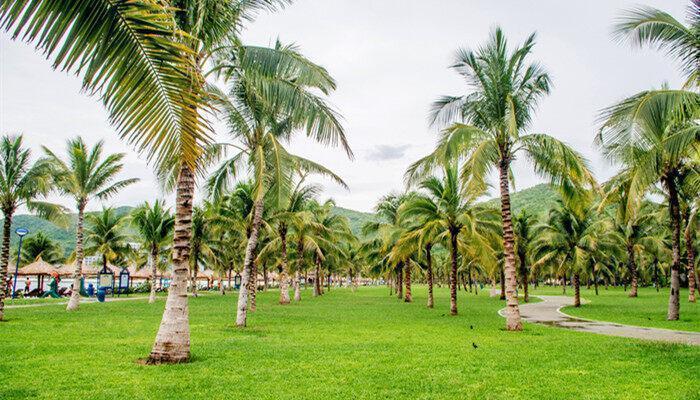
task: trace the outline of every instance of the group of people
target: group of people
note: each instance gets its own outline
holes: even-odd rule
[[[27,277],[24,283],[24,290],[18,290],[15,294],[23,297],[36,296],[43,298],[47,297],[58,298],[63,296],[70,295],[70,289],[66,288],[60,288],[59,284],[61,280],[59,274],[55,272],[50,273],[51,279],[49,283],[49,290],[41,292],[43,291],[38,287],[34,289],[31,288],[31,281],[29,277]],[[12,288],[12,282],[10,279],[9,283]]]

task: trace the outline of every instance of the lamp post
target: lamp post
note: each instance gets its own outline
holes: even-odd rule
[[[19,240],[17,258],[16,267],[14,275],[13,285],[12,298],[14,299],[16,296],[16,291],[18,272],[19,265],[21,254],[21,250],[23,237],[29,233],[29,230],[25,228],[17,228],[15,232],[19,237]]]

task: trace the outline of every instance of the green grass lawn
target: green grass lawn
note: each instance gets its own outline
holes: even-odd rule
[[[623,288],[610,288],[606,290],[600,286],[598,296],[593,289],[581,288],[581,297],[588,301],[579,308],[571,307],[565,307],[562,312],[574,316],[588,319],[612,322],[640,326],[679,330],[700,332],[700,303],[688,303],[688,289],[681,289],[680,317],[679,321],[666,321],[668,303],[669,289],[665,287],[658,292],[653,288],[639,288],[638,298],[630,298]],[[562,294],[560,287],[540,287],[532,294]],[[567,295],[573,296],[573,289],[567,288]]]
[[[145,366],[135,362],[149,353],[163,310],[163,299],[151,306],[143,300],[84,305],[79,312],[67,314],[61,305],[8,310],[8,321],[0,324],[0,399],[13,399],[313,399],[387,398],[396,399],[700,399],[700,350],[696,347],[655,343],[576,332],[558,328],[526,324],[524,333],[503,331],[504,320],[496,313],[504,304],[483,292],[476,296],[459,292],[459,317],[448,316],[447,289],[437,289],[436,310],[425,309],[426,288],[415,287],[415,304],[406,304],[388,295],[386,288],[362,288],[354,294],[347,290],[335,290],[319,298],[312,298],[307,290],[302,303],[283,307],[276,304],[278,292],[260,293],[258,311],[250,317],[248,329],[234,329],[235,296],[210,294],[190,300],[193,363],[167,366]]]

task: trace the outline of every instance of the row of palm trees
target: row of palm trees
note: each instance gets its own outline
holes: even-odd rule
[[[582,155],[550,136],[528,132],[538,101],[550,91],[550,77],[539,63],[527,61],[535,43],[534,35],[512,50],[500,28],[494,31],[489,42],[477,51],[459,50],[453,68],[465,78],[471,90],[463,96],[445,96],[434,103],[430,122],[443,130],[435,151],[412,165],[406,174],[407,184],[421,187],[417,194],[386,197],[377,209],[386,219],[365,228],[371,239],[358,250],[347,244],[352,240],[330,240],[325,231],[334,230],[343,237],[342,223],[329,212],[310,212],[327,218],[311,221],[310,228],[296,227],[289,213],[300,181],[308,174],[320,174],[342,182],[335,174],[316,163],[289,153],[283,146],[300,130],[322,144],[340,146],[353,157],[336,113],[324,101],[336,84],[325,69],[304,58],[294,46],[277,43],[270,48],[244,45],[240,37],[241,29],[261,11],[274,11],[288,2],[280,0],[236,0],[202,6],[198,0],[177,1],[177,8],[157,0],[98,2],[87,0],[26,2],[19,0],[0,3],[0,27],[33,44],[54,60],[54,67],[81,73],[87,91],[100,95],[119,134],[150,159],[164,184],[176,191],[172,242],[173,280],[149,363],[182,362],[190,359],[187,284],[193,264],[209,257],[223,263],[241,256],[243,283],[237,305],[237,326],[245,326],[249,302],[254,307],[255,285],[248,285],[260,262],[278,257],[283,274],[297,273],[289,259],[288,244],[296,249],[298,264],[307,253],[318,270],[324,265],[345,265],[364,255],[376,266],[394,265],[399,284],[406,279],[407,297],[410,301],[411,261],[432,265],[431,246],[443,241],[450,254],[451,311],[457,314],[456,293],[458,264],[467,260],[469,268],[502,263],[508,330],[522,330],[516,293],[519,254],[510,202],[511,163],[519,154],[532,161],[535,171],[561,190],[562,204],[584,218],[591,192],[598,188]],[[626,16],[619,31],[643,43],[659,45],[681,60],[689,79],[685,89],[647,91],[607,110],[598,141],[606,154],[624,167],[621,179],[628,178],[625,213],[631,218],[640,213],[642,198],[656,188],[667,194],[672,248],[670,319],[678,318],[678,276],[680,269],[681,187],[693,197],[698,154],[697,3],[693,3],[689,29],[658,10],[640,9]],[[106,198],[133,181],[112,181],[122,155],[101,158],[99,151],[78,145],[66,162],[47,151],[52,169],[62,172],[33,189],[43,196],[52,185],[75,199],[78,213],[77,259],[82,259],[82,211],[92,197]],[[498,172],[501,198],[500,217],[473,204],[484,193],[491,171]],[[196,212],[194,195],[197,182],[214,163],[219,165],[205,184],[209,202]],[[228,123],[231,142],[214,142],[211,120],[218,116]],[[25,204],[48,215],[51,207],[34,202]],[[211,209],[218,210],[210,223],[199,224]],[[217,240],[240,244],[241,252],[231,251],[236,246],[216,245]],[[335,252],[344,254],[331,264],[325,260]],[[78,295],[69,302],[68,309],[77,309]],[[248,186],[250,197],[239,193],[240,185]],[[9,251],[3,251],[0,261],[6,267]],[[76,164],[75,158],[81,151],[85,166]],[[551,225],[564,224],[565,218],[552,218]],[[214,240],[200,240],[211,229]],[[419,250],[426,258],[408,259]],[[226,82],[224,91],[214,82]],[[540,249],[543,256],[555,250]],[[280,302],[287,303],[283,288]],[[82,273],[77,262],[76,279]]]
[[[501,282],[506,300],[507,330],[522,330],[516,292],[518,263],[525,291],[529,279],[527,261],[529,251],[533,267],[557,265],[561,277],[570,271],[577,289],[582,271],[592,271],[594,276],[612,269],[615,260],[625,260],[631,282],[630,296],[636,297],[638,283],[637,258],[642,248],[655,253],[654,265],[662,258],[660,251],[671,242],[669,320],[678,320],[681,261],[681,230],[685,235],[690,301],[695,301],[695,233],[697,229],[697,206],[700,189],[700,97],[698,93],[700,4],[695,1],[689,8],[689,28],[656,8],[638,8],[624,15],[617,26],[617,34],[638,44],[656,45],[680,60],[688,80],[682,89],[649,90],[628,98],[602,112],[602,127],[595,140],[606,155],[622,170],[601,189],[592,176],[586,160],[576,151],[549,135],[528,132],[538,101],[550,92],[550,79],[542,64],[527,61],[535,43],[534,33],[520,46],[510,49],[501,28],[494,29],[488,42],[476,50],[458,49],[452,66],[465,80],[471,90],[462,96],[443,96],[432,104],[431,124],[443,128],[434,151],[411,165],[406,174],[407,186],[419,185],[420,192],[385,197],[376,207],[383,220],[365,228],[376,236],[369,245],[376,268],[393,269],[399,295],[405,280],[407,301],[411,301],[409,262],[426,265],[428,283],[432,282],[431,253],[433,244],[440,243],[450,252],[451,265],[450,280],[451,314],[457,314],[456,296],[460,258],[463,264],[503,265]],[[549,179],[560,195],[560,204],[539,227],[531,224],[532,216],[523,215],[513,218],[510,201],[511,163],[520,153],[533,163],[534,172]],[[472,201],[483,195],[492,171],[497,172],[501,203],[500,226],[494,230],[493,215]],[[668,215],[665,232],[653,224],[658,206],[647,201],[650,194],[663,196]],[[488,240],[495,235],[503,241],[500,245]],[[615,217],[604,216],[611,208],[617,211]],[[430,287],[428,305],[434,304]]]

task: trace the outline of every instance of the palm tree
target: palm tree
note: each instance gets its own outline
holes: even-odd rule
[[[50,264],[57,264],[63,261],[64,257],[64,250],[60,244],[44,234],[44,233],[40,231],[27,237],[24,239],[20,257],[20,261],[24,264],[30,263],[40,258]]]
[[[573,204],[559,199],[557,207],[550,211],[547,221],[536,229],[535,239],[532,243],[532,253],[536,265],[546,264],[564,266],[572,273],[574,288],[574,307],[580,307],[580,277],[582,273],[587,273],[599,257],[609,257],[615,254],[615,249],[619,249],[623,239],[613,231],[611,221],[606,218],[597,218],[596,211],[589,201],[582,204]]]
[[[513,221],[516,244],[516,253],[518,257],[519,273],[521,280],[521,284],[523,288],[523,299],[525,303],[529,302],[529,297],[528,282],[530,278],[529,263],[529,252],[530,244],[533,239],[533,235],[532,228],[536,221],[536,217],[524,210],[514,216]]]
[[[283,197],[289,190],[289,180],[284,178],[295,167],[329,176],[344,186],[341,179],[325,168],[311,161],[289,153],[283,145],[297,129],[305,129],[308,136],[324,144],[341,144],[348,156],[352,155],[341,126],[335,113],[315,91],[327,94],[335,88],[335,84],[326,70],[303,57],[294,46],[285,46],[278,42],[274,49],[254,48],[237,48],[236,54],[222,70],[225,77],[232,82],[228,100],[222,100],[220,107],[224,110],[235,143],[219,144],[216,149],[234,148],[238,153],[226,160],[214,173],[208,183],[208,189],[215,197],[226,189],[232,179],[246,163],[253,174],[255,186],[252,228],[246,249],[236,323],[240,328],[246,325],[248,294],[246,288],[252,266],[264,209],[264,200],[267,195],[275,205],[281,202],[273,199]]]
[[[672,249],[671,282],[667,319],[676,321],[679,317],[679,291],[681,213],[679,192],[687,171],[697,171],[698,168],[691,159],[695,147],[700,145],[700,127],[693,118],[700,109],[700,95],[690,92],[681,95],[673,92],[651,95],[647,92],[642,92],[603,111],[604,124],[596,138],[596,143],[602,147],[606,157],[624,166],[629,176],[629,185],[626,208],[631,213],[647,193],[659,185],[667,199],[670,221]],[[688,105],[689,99],[697,106],[693,107]]]
[[[416,261],[418,265],[425,269],[428,291],[427,308],[434,308],[434,290],[433,286],[434,280],[432,251],[434,245],[440,243],[439,235],[441,234],[441,228],[435,224],[426,224],[424,220],[419,218],[413,218],[413,221],[402,221],[409,225],[397,244],[397,248],[406,254],[421,254],[423,257],[418,256]],[[410,219],[407,215],[415,215],[412,210],[406,211],[406,208],[421,206],[418,202],[412,201],[412,196],[411,199],[402,205],[401,216],[403,220]]]
[[[460,49],[452,67],[465,78],[471,89],[468,95],[442,97],[433,104],[431,120],[432,125],[450,125],[443,132],[435,151],[412,165],[407,174],[409,179],[425,174],[444,163],[446,159],[465,159],[462,178],[469,181],[469,185],[483,190],[489,172],[495,167],[499,174],[507,301],[506,326],[508,330],[521,330],[522,326],[516,293],[517,281],[516,277],[515,242],[513,231],[509,188],[511,163],[521,151],[533,162],[536,173],[551,178],[551,183],[562,188],[567,197],[576,196],[577,188],[594,183],[586,162],[581,155],[562,142],[545,134],[525,134],[539,100],[550,91],[550,77],[540,64],[527,61],[535,43],[535,34],[531,35],[521,46],[509,51],[506,38],[500,28],[495,28],[488,43],[475,51]]]
[[[489,225],[485,217],[492,211],[475,205],[475,200],[483,193],[479,192],[468,192],[461,184],[457,163],[453,162],[443,166],[443,173],[441,177],[430,177],[420,182],[420,188],[427,193],[411,196],[400,210],[401,214],[409,218],[415,218],[422,222],[424,229],[433,229],[440,234],[435,238],[444,243],[450,252],[450,259],[451,265],[449,282],[450,286],[450,315],[457,315],[457,300],[459,239],[460,235],[466,236],[465,241],[471,241],[477,243],[484,249],[493,253],[493,249],[489,246],[484,234]]]
[[[687,17],[688,27],[666,12],[651,7],[641,6],[627,11],[619,18],[615,28],[615,35],[619,40],[627,39],[631,41],[633,45],[638,46],[649,45],[665,51],[680,62],[683,73],[687,79],[685,86],[690,88],[700,86],[700,66],[697,61],[700,54],[700,2],[692,1],[688,8]]]
[[[83,86],[88,92],[100,95],[120,135],[155,162],[158,169],[166,169],[169,164],[179,164],[177,178],[175,240],[173,258],[176,266],[164,317],[149,362],[183,362],[189,358],[189,334],[186,299],[181,292],[185,286],[188,261],[189,225],[194,187],[194,174],[204,146],[210,141],[210,127],[204,116],[210,109],[202,70],[212,51],[236,36],[243,21],[250,20],[259,9],[274,9],[280,2],[266,0],[238,2],[231,7],[205,6],[193,1],[178,1],[177,7],[157,0],[95,2],[90,0],[66,1],[33,1],[13,0],[0,3],[0,27],[13,32],[13,38],[21,37],[35,44],[49,57],[55,54],[54,67],[68,71],[83,72]],[[77,306],[76,300],[69,303],[70,309]]]
[[[101,212],[93,214],[88,214],[86,219],[87,223],[86,234],[85,240],[87,245],[84,251],[90,255],[101,255],[103,270],[107,268],[108,264],[118,259],[123,259],[125,255],[129,252],[128,237],[124,231],[124,225],[125,217],[117,214],[113,208],[103,208]]]
[[[213,250],[210,244],[212,241],[211,216],[214,211],[214,206],[210,203],[205,203],[203,206],[194,208],[192,218],[192,231],[190,256],[191,282],[191,288],[193,296],[197,297],[197,277],[200,266],[205,259],[212,256]]]
[[[403,298],[403,260],[391,256],[394,249],[406,231],[406,227],[402,225],[401,220],[400,207],[412,196],[409,194],[389,194],[381,198],[375,207],[376,220],[365,223],[362,228],[362,234],[369,239],[363,245],[364,252],[369,264],[368,268],[374,271],[376,275],[382,273],[395,277],[396,294],[399,299]]]
[[[40,160],[32,164],[30,159],[31,151],[22,146],[22,136],[3,136],[0,140],[0,207],[4,216],[2,252],[0,254],[0,272],[2,280],[0,290],[0,322],[4,317],[4,299],[8,294],[9,284],[11,277],[8,267],[10,249],[11,227],[13,216],[18,207],[25,206],[42,217],[55,220],[62,215],[63,208],[59,206],[39,200],[50,192],[53,187],[50,171],[45,160]]]
[[[157,200],[152,205],[146,202],[139,206],[131,213],[130,218],[132,224],[138,232],[144,246],[148,252],[148,262],[151,272],[151,287],[149,299],[149,303],[154,303],[156,296],[156,281],[158,260],[162,247],[167,243],[174,225],[174,217],[170,214],[170,210],[164,207],[163,201]]]
[[[115,181],[116,177],[123,167],[122,160],[125,154],[117,153],[108,155],[103,159],[102,154],[104,145],[102,141],[97,142],[90,150],[81,137],[78,137],[67,141],[67,160],[64,161],[47,148],[43,147],[53,171],[55,187],[64,195],[72,197],[75,202],[78,213],[76,235],[76,268],[72,277],[73,281],[72,294],[67,306],[68,311],[78,310],[80,297],[79,291],[82,275],[83,253],[83,230],[85,209],[91,199],[96,198],[102,200],[108,199],[123,188],[139,180],[135,178]]]
[[[317,194],[320,190],[320,186],[304,184],[306,175],[302,175],[289,195],[281,199],[283,203],[276,206],[272,211],[268,221],[272,225],[276,225],[276,231],[277,237],[270,240],[267,244],[261,251],[261,255],[269,253],[273,251],[279,251],[280,256],[279,265],[279,279],[280,293],[279,304],[290,304],[289,287],[289,278],[290,274],[288,262],[288,236],[290,228],[298,227],[304,224],[304,220],[307,205]],[[294,280],[294,286],[295,292],[297,292],[298,280],[298,275]]]
[[[689,291],[689,302],[696,302],[696,298],[695,293],[697,284],[695,275],[696,251],[696,233],[700,227],[700,160],[696,160],[697,171],[691,174],[685,173],[684,185],[681,186],[683,212],[685,223],[685,228],[683,229],[686,252],[688,285]]]
[[[628,272],[630,280],[630,288],[629,297],[638,297],[638,272],[636,256],[639,252],[639,248],[648,236],[653,236],[653,226],[656,221],[656,209],[651,203],[633,199],[629,199],[631,187],[631,174],[629,170],[623,170],[607,182],[604,187],[604,196],[599,208],[602,209],[613,204],[615,208],[615,228],[625,239],[625,244]]]

